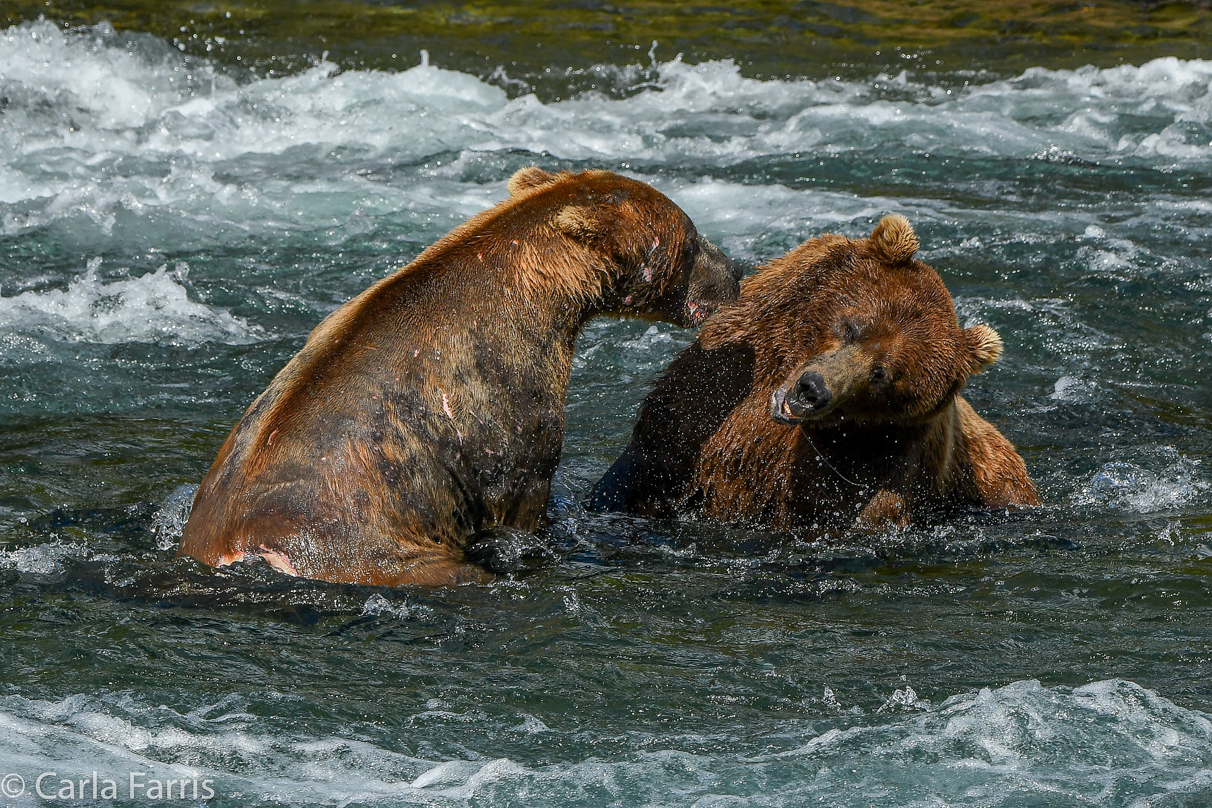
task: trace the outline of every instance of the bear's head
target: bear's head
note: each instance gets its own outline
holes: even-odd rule
[[[553,173],[531,166],[515,173],[508,184],[513,197],[541,194],[549,201],[550,223],[563,237],[590,251],[600,266],[603,283],[600,313],[661,319],[688,327],[700,325],[714,310],[736,299],[743,268],[697,232],[693,222],[676,204],[648,184],[604,170]]]
[[[770,414],[778,423],[823,427],[853,424],[922,423],[951,403],[969,377],[995,362],[1003,349],[1000,337],[988,326],[959,327],[952,299],[935,270],[913,258],[919,243],[908,221],[898,215],[885,217],[867,239],[853,240],[832,234],[813,239],[762,269],[746,283],[739,302],[704,330],[704,346],[735,340],[744,329],[747,341],[758,346],[754,380],[770,389]]]
[[[952,300],[936,271],[913,257],[919,243],[908,221],[898,215],[885,217],[866,240],[854,241],[833,236],[815,240],[796,251],[810,262],[801,275],[810,282],[800,290],[803,316],[798,340],[799,355],[771,395],[771,416],[787,424],[902,423],[925,420],[952,402],[969,376],[996,362],[1003,348],[997,332],[982,324],[963,329],[959,325]]]

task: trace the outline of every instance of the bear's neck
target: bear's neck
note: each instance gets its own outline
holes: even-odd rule
[[[806,445],[799,455],[808,462],[820,462],[837,476],[864,487],[892,490],[905,493],[920,489],[923,494],[935,487],[933,482],[943,478],[955,449],[957,415],[954,399],[924,419],[907,424],[841,424],[819,429],[801,425],[800,438]]]

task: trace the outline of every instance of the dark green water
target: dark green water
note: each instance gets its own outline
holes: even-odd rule
[[[595,67],[608,92],[545,101],[439,66],[339,72],[326,63],[287,77],[255,78],[152,37],[24,23],[0,34],[0,773],[21,775],[26,791],[2,804],[37,805],[36,777],[115,779],[119,805],[150,803],[145,790],[130,800],[128,777],[212,780],[210,805],[1197,806],[1212,803],[1212,716],[1208,715],[1212,552],[1212,385],[1205,372],[1212,341],[1212,62],[1163,59],[1119,68],[780,81],[747,79],[728,61]],[[654,376],[693,336],[670,326],[597,321],[583,335],[571,387],[565,455],[550,508],[560,564],[517,580],[450,590],[380,590],[297,581],[249,564],[217,572],[172,559],[190,494],[232,423],[324,315],[473,213],[504,197],[510,172],[534,162],[549,168],[611,167],[656,183],[735,257],[756,264],[826,230],[862,236],[887,212],[906,214],[955,297],[963,324],[990,323],[1007,343],[1003,361],[970,385],[967,398],[1020,447],[1047,506],[1011,517],[974,512],[941,526],[844,546],[802,542],[797,536],[586,514],[580,501],[627,441],[635,408]]]

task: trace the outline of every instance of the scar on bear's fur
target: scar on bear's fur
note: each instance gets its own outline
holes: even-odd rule
[[[663,517],[687,512],[718,520],[813,528],[824,534],[902,526],[963,507],[1036,505],[1040,501],[1020,455],[998,430],[976,414],[960,393],[969,376],[996,362],[1004,349],[1001,338],[987,325],[960,328],[951,298],[934,269],[914,258],[919,241],[904,217],[888,215],[865,240],[824,234],[763,267],[744,282],[741,297],[706,324],[695,343],[674,361],[642,405],[630,444],[594,490],[592,506]]]
[[[280,371],[231,432],[199,488],[178,554],[216,566],[257,555],[283,572],[335,582],[438,585],[486,579],[488,572],[467,562],[465,551],[479,536],[506,555],[530,558],[534,553],[515,544],[540,525],[562,446],[565,398],[576,337],[585,321],[600,314],[654,318],[691,326],[737,295],[741,268],[700,235],[682,210],[649,185],[610,172],[554,173],[527,167],[508,181],[509,198],[453,230],[402,269],[373,285],[315,327],[303,349]],[[498,570],[501,561],[482,548],[470,555]]]

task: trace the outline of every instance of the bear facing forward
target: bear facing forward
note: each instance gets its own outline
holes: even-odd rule
[[[696,342],[675,360],[643,403],[629,446],[594,489],[590,505],[653,517],[686,512],[717,520],[814,529],[820,535],[904,525],[959,508],[1037,505],[1040,501],[1020,455],[1003,435],[976,413],[960,393],[968,377],[998,360],[1002,339],[986,325],[960,329],[951,297],[935,270],[914,258],[919,241],[904,217],[887,216],[866,240],[824,235],[769,263],[744,282],[739,300],[706,323]]]
[[[476,216],[424,251],[413,263],[372,286],[316,326],[303,349],[279,373],[233,429],[198,490],[178,553],[216,567],[257,556],[286,573],[336,582],[436,585],[487,578],[482,570],[465,562],[468,544],[503,531],[532,531],[539,526],[562,449],[565,398],[575,340],[585,320],[600,314],[640,316],[696,326],[717,307],[736,298],[741,268],[695,231],[693,223],[674,203],[647,184],[604,171],[553,174],[531,167],[513,175],[508,200]]]

